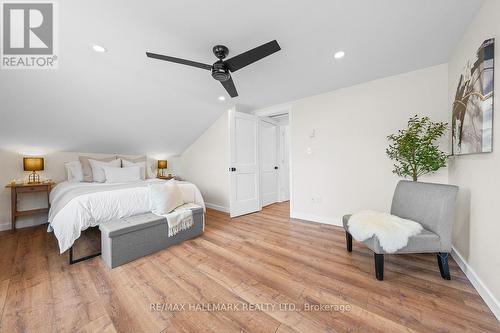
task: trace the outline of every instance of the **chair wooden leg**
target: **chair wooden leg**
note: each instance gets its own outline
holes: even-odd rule
[[[348,232],[346,230],[346,244],[347,250],[348,252],[352,252],[352,235]]]
[[[447,280],[451,280],[451,276],[450,275],[448,261],[449,253],[438,253],[437,256],[438,264],[442,278]]]
[[[377,280],[382,281],[384,277],[384,254],[380,254],[374,253],[375,269],[376,276]]]

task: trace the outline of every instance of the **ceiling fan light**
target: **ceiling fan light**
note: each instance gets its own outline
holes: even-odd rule
[[[222,61],[217,61],[219,62],[214,63],[212,67],[212,77],[217,80],[221,82],[227,81],[230,77],[230,75],[229,71],[226,67]]]

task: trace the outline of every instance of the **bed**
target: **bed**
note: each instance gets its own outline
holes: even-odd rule
[[[82,231],[90,227],[95,227],[101,224],[114,220],[151,212],[151,201],[148,183],[165,181],[157,179],[149,179],[147,180],[130,183],[113,184],[77,182],[61,182],[51,191],[49,199],[51,204],[48,219],[49,224],[48,231],[53,232],[58,242],[60,253],[63,253],[72,247],[74,243],[80,236]],[[205,210],[205,205],[200,192],[194,184],[180,181],[176,183],[182,191],[184,203],[192,203],[202,206]]]

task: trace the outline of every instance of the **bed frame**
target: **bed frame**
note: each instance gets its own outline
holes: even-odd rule
[[[86,256],[80,258],[74,259],[73,246],[71,246],[69,250],[69,265],[72,265],[76,263],[91,259],[93,258],[101,255],[101,252],[96,253]],[[89,229],[99,228],[100,227],[96,226],[94,227],[90,227]]]
[[[90,255],[75,259],[73,257],[73,245],[69,250],[69,263],[70,265],[96,257],[101,255],[101,252],[95,253]]]

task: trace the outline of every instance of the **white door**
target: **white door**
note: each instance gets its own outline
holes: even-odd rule
[[[230,165],[229,169],[230,175],[230,216],[233,217],[254,212],[260,210],[259,185],[258,141],[258,120],[256,116],[239,112],[232,110],[230,113]]]
[[[279,152],[280,167],[279,172],[280,196],[280,201],[288,201],[290,196],[289,184],[290,180],[289,154],[289,126],[287,125],[285,126],[280,126]]]
[[[278,146],[279,128],[276,122],[271,119],[264,118],[259,120],[260,128],[260,157],[261,167],[260,172],[261,176],[261,180],[260,184],[261,188],[261,198],[262,206],[266,206],[279,201],[278,154]]]

